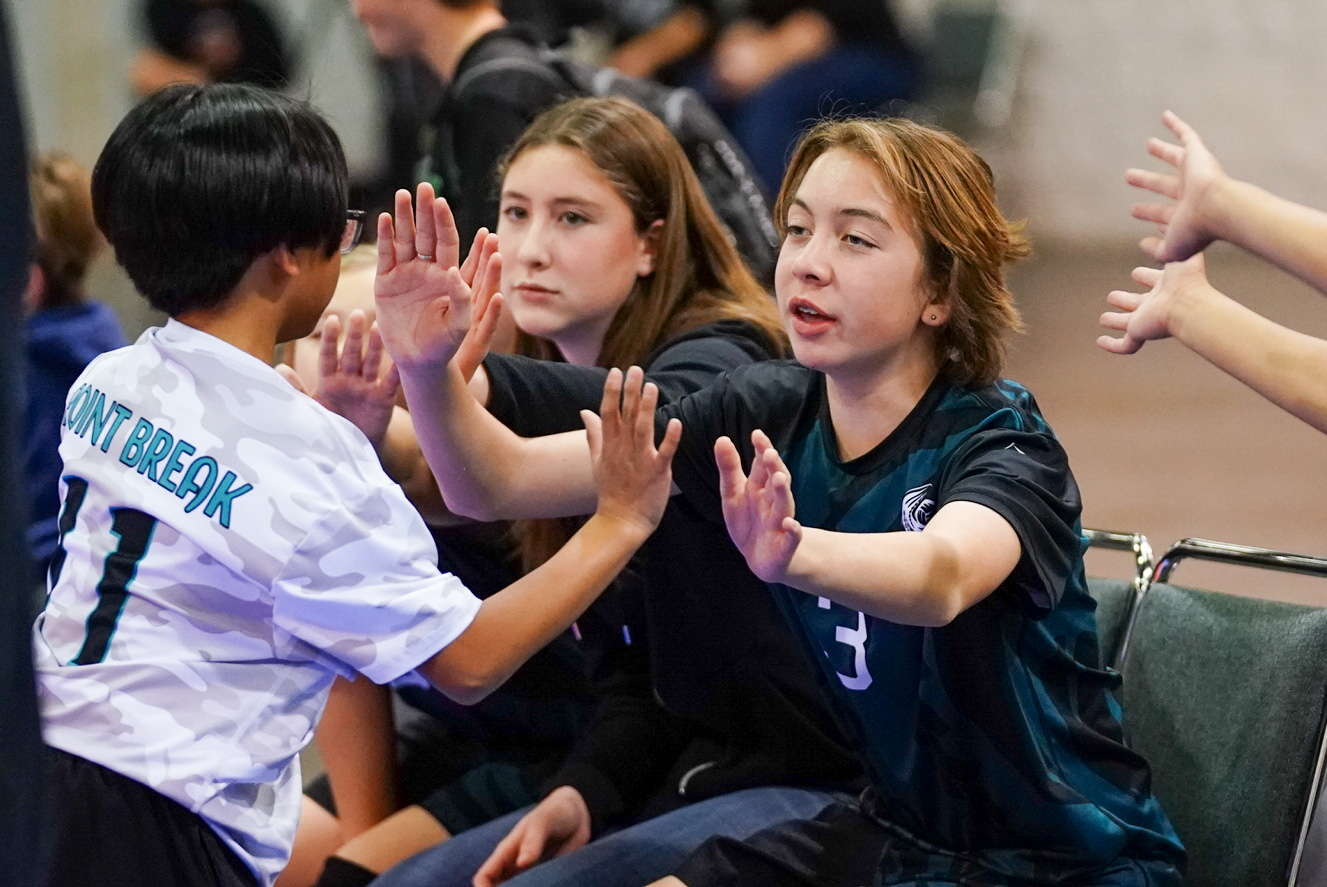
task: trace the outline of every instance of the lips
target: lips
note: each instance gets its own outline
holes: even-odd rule
[[[528,301],[539,301],[545,299],[549,296],[557,293],[557,291],[541,285],[527,282],[517,284],[512,288],[514,293]]]
[[[793,298],[788,305],[788,311],[794,330],[801,335],[812,335],[823,331],[833,324],[836,319],[822,310],[819,306],[809,300],[802,298]]]

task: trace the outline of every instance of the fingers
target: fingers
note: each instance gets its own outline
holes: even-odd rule
[[[1180,139],[1182,145],[1186,147],[1201,145],[1202,141],[1196,131],[1173,112],[1168,110],[1162,114],[1163,123]]]
[[[404,189],[398,189],[394,196],[394,233],[390,242],[395,251],[396,264],[412,261],[417,255],[416,244],[416,229],[410,192]]]
[[[1136,310],[1138,306],[1142,303],[1144,296],[1140,294],[1120,290],[1116,290],[1109,293],[1107,297],[1107,301],[1112,307],[1120,309],[1125,312]]]
[[[623,378],[621,370],[617,368],[611,368],[608,373],[605,383],[598,416],[602,418],[607,418],[618,410],[621,398]]]
[[[1151,191],[1178,201],[1183,191],[1178,176],[1134,168],[1126,169],[1125,177],[1126,182],[1132,186]]]
[[[657,450],[658,459],[665,464],[670,464],[679,446],[682,432],[682,424],[679,418],[671,418],[667,424],[664,436],[658,445]]]
[[[341,347],[340,371],[344,374],[352,376],[360,376],[364,363],[363,358],[364,336],[366,320],[363,311],[357,310],[351,313],[346,327],[345,340]]]
[[[1155,236],[1149,236],[1139,240],[1139,245],[1141,249],[1155,260],[1163,263],[1166,259],[1167,250],[1165,241],[1163,237]]]
[[[495,887],[518,871],[517,855],[523,834],[525,821],[521,820],[496,846],[488,858],[478,869],[472,881],[473,887]]]
[[[394,237],[394,224],[392,214],[384,212],[379,214],[377,225],[377,274],[382,275],[392,270],[396,264],[396,255],[393,241]]]
[[[492,342],[502,315],[503,305],[501,294],[494,293],[490,298],[486,307],[481,312],[477,307],[472,307],[472,325],[457,354],[455,361],[465,380],[469,382],[491,349]],[[478,312],[478,320],[474,319]]]
[[[339,316],[330,313],[324,320],[319,346],[318,361],[318,370],[320,378],[325,379],[337,373],[338,352],[341,326]]]
[[[1127,336],[1116,338],[1106,335],[1098,337],[1097,345],[1107,352],[1123,355],[1136,353],[1144,343],[1140,340]]]
[[[1169,164],[1178,168],[1183,167],[1184,155],[1184,148],[1178,145],[1155,138],[1150,138],[1147,143],[1147,149],[1149,153]]]
[[[308,392],[300,378],[293,368],[286,364],[276,364],[276,370],[281,376],[298,391],[308,396]]]
[[[481,227],[476,233],[470,249],[465,259],[460,266],[462,277],[468,285],[473,285],[482,247],[488,234],[488,228]]]
[[[459,259],[460,237],[452,211],[447,201],[442,198],[437,198],[432,201],[433,221],[436,240],[435,259],[443,267],[449,268],[457,266]]]
[[[417,256],[426,259],[430,257],[437,259],[438,236],[437,225],[433,209],[434,191],[431,184],[424,182],[416,186],[414,247]]]
[[[1140,266],[1133,269],[1131,273],[1131,278],[1136,282],[1144,286],[1151,288],[1155,287],[1162,277],[1163,272],[1159,269],[1152,268],[1145,266]]]
[[[725,501],[735,498],[743,492],[747,478],[742,468],[740,456],[736,447],[732,440],[725,435],[716,440],[714,448],[715,459],[719,474],[721,498]]]
[[[603,446],[603,427],[601,418],[589,410],[581,410],[580,415],[586,429],[588,442],[592,459],[597,462],[601,457]]]
[[[1131,209],[1131,215],[1140,220],[1153,222],[1161,226],[1169,225],[1175,214],[1175,206],[1147,203],[1139,203],[1133,205]]]

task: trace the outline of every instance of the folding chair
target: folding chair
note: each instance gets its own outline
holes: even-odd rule
[[[1088,592],[1097,602],[1097,622],[1103,666],[1116,667],[1120,647],[1136,602],[1151,581],[1154,569],[1152,550],[1145,536],[1139,533],[1125,533],[1084,528],[1081,535],[1090,547],[1130,552],[1134,559],[1134,575],[1130,580],[1101,577],[1087,577]]]
[[[1327,609],[1176,586],[1167,581],[1180,560],[1195,558],[1327,576],[1327,560],[1188,538],[1171,547],[1159,561],[1152,582],[1140,597],[1120,652],[1125,730],[1130,744],[1151,762],[1155,791],[1189,851],[1188,884],[1198,887],[1264,887],[1301,884],[1301,863],[1327,751]]]

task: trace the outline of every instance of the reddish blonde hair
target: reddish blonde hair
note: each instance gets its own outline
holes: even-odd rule
[[[965,143],[953,134],[902,118],[863,118],[822,121],[804,135],[794,152],[776,202],[775,219],[782,235],[790,206],[810,165],[823,154],[835,148],[856,151],[876,165],[886,188],[914,228],[924,258],[926,286],[951,311],[948,321],[937,330],[936,343],[939,372],[958,385],[982,386],[995,380],[1003,369],[1009,335],[1021,329],[1021,319],[1005,280],[1005,266],[1029,254],[1022,223],[1010,223],[996,206],[991,168]]]

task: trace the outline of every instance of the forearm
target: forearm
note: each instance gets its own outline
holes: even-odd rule
[[[1206,215],[1211,232],[1219,238],[1243,248],[1291,273],[1323,293],[1327,293],[1327,214],[1282,198],[1249,183],[1225,178],[1207,199]]]
[[[389,477],[396,482],[427,523],[433,526],[452,526],[466,521],[447,509],[440,490],[421,448],[409,413],[396,407],[384,437],[377,447],[379,459]]]
[[[923,533],[907,532],[863,534],[804,529],[802,540],[790,564],[785,584],[804,592],[826,598],[856,610],[902,624],[936,626],[948,624],[961,610],[958,557],[952,546],[923,538]]]
[[[1196,290],[1174,306],[1170,323],[1172,336],[1199,355],[1293,415],[1321,431],[1327,432],[1327,342],[1286,328],[1267,319],[1207,285]]]
[[[792,12],[767,33],[774,42],[781,70],[819,57],[834,45],[836,38],[833,27],[823,15],[809,8]]]
[[[788,567],[785,584],[896,623],[933,627],[943,626],[993,592],[1013,572],[1021,555],[1021,541],[1011,525],[995,511],[976,502],[957,501],[945,504],[921,532],[897,532],[862,534],[806,529]]]
[[[395,761],[396,738],[391,711],[391,690],[359,675],[353,682],[339,677],[334,681],[323,717],[317,729],[316,744],[325,768],[336,804],[338,819],[347,837],[361,833],[393,813],[398,807]]]
[[[474,704],[506,680],[522,663],[572,624],[620,572],[650,533],[643,525],[595,513],[548,562],[485,600],[470,627],[421,668],[426,677],[445,693],[465,704]]]
[[[473,398],[455,365],[437,373],[402,370],[402,381],[419,445],[449,509],[456,514],[482,520],[533,518],[589,513],[594,508],[595,492],[587,445],[577,446],[570,440],[557,447],[551,438],[522,439],[505,427]]]
[[[658,69],[678,60],[697,49],[705,37],[708,27],[705,15],[699,10],[692,7],[685,7],[670,16],[658,25],[627,41],[613,53],[610,64],[627,75],[642,77],[653,75]]]

